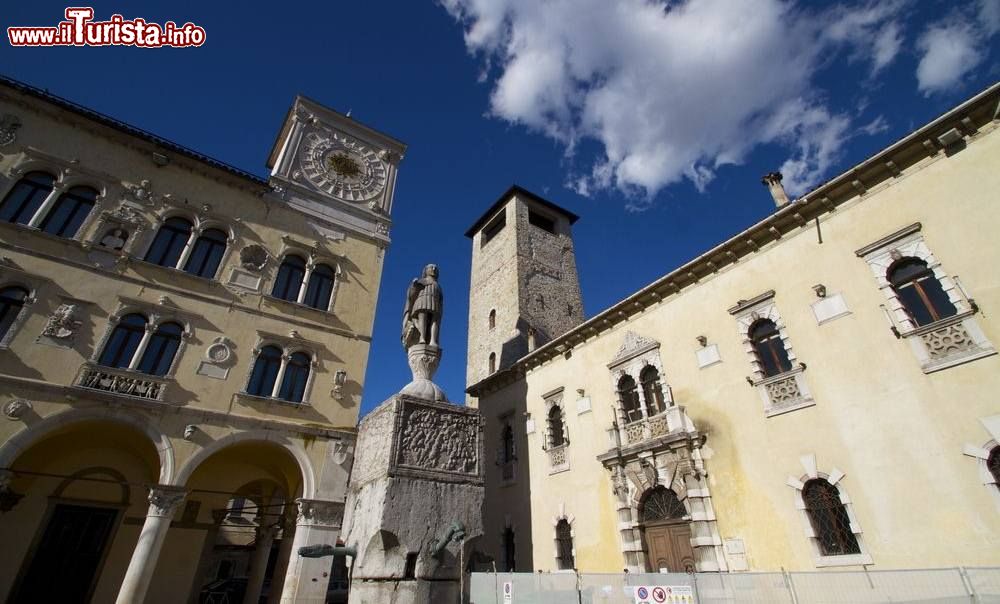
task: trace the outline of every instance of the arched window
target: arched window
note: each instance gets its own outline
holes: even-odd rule
[[[260,349],[251,374],[247,389],[247,393],[251,395],[269,397],[273,394],[277,377],[282,361],[282,350],[275,346],[269,345]]]
[[[296,352],[288,359],[285,369],[284,375],[278,397],[283,400],[293,402],[301,402],[304,396],[306,385],[308,380],[311,360],[309,355],[302,352]]]
[[[183,331],[183,326],[173,322],[168,322],[159,326],[153,334],[146,347],[138,366],[138,370],[151,375],[162,376],[168,373],[180,344]]]
[[[640,374],[640,380],[647,408],[647,413],[651,416],[665,411],[666,407],[660,381],[659,371],[654,366],[646,366]]]
[[[860,554],[860,547],[851,527],[848,513],[840,498],[838,489],[823,479],[812,479],[805,484],[802,493],[803,501],[822,554],[826,556],[856,554]]]
[[[502,456],[501,463],[507,464],[514,461],[514,434],[512,425],[510,423],[506,423],[503,428],[501,433],[502,451],[501,449]]]
[[[159,229],[145,257],[145,261],[162,266],[175,268],[191,236],[193,226],[191,222],[185,219],[177,217],[167,219]]]
[[[28,297],[29,293],[26,289],[14,286],[5,288],[0,291],[0,341],[7,335],[21,311]]]
[[[51,174],[36,171],[25,174],[6,195],[0,207],[0,220],[8,222],[26,225],[30,223],[52,191],[55,179]]]
[[[553,405],[548,413],[547,419],[548,423],[549,443],[549,447],[557,447],[566,444],[564,421],[561,407],[558,405]]]
[[[685,506],[679,499],[674,491],[662,485],[658,485],[649,491],[642,501],[640,513],[641,522],[645,523],[683,518],[687,513]]]
[[[100,365],[115,368],[126,368],[130,366],[145,332],[148,320],[141,314],[133,313],[125,316],[118,322],[104,346],[102,353],[98,361]]]
[[[503,539],[503,550],[504,554],[503,565],[503,572],[515,572],[515,544],[514,531],[512,527],[508,527],[504,530]]]
[[[639,396],[635,381],[632,377],[626,374],[619,379],[618,384],[618,393],[626,423],[631,423],[642,419],[642,415]]]
[[[214,278],[226,249],[228,238],[226,233],[218,229],[205,229],[195,241],[190,254],[186,262],[183,270],[191,274],[210,279]]]
[[[306,292],[303,303],[308,306],[322,310],[328,310],[335,280],[335,270],[326,264],[318,264],[311,272],[308,281]]]
[[[94,206],[99,193],[91,187],[77,186],[60,195],[44,219],[39,226],[42,231],[62,237],[73,238]]]
[[[987,467],[993,478],[997,488],[1000,489],[1000,444],[992,449],[987,460]]]
[[[571,526],[567,520],[564,518],[559,520],[556,526],[556,554],[558,570],[572,570],[575,566],[575,562],[573,552],[573,542]]]
[[[773,376],[791,370],[791,364],[785,347],[775,323],[768,319],[761,319],[754,323],[749,330],[749,337],[753,345],[756,356],[765,377]]]
[[[496,353],[490,353],[488,360],[488,373],[491,374],[496,371]]]
[[[294,255],[286,256],[279,269],[272,291],[272,296],[277,298],[294,302],[298,300],[298,295],[304,278],[306,262],[301,257]]]
[[[911,257],[902,259],[893,264],[887,273],[887,279],[903,307],[917,326],[925,325],[956,314],[957,310],[944,291],[941,284],[923,260]]]
[[[496,322],[496,313],[495,309],[491,309],[488,318],[488,325],[491,330],[495,328]]]

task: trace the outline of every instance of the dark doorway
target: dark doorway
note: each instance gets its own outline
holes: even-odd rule
[[[96,581],[101,563],[117,520],[118,510],[113,508],[90,507],[77,505],[57,504],[53,512],[16,593],[10,599],[11,603],[57,602],[67,604],[88,602]]]

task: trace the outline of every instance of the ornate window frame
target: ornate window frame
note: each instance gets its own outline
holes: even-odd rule
[[[234,251],[239,239],[234,227],[224,219],[210,215],[206,212],[198,213],[186,209],[174,207],[167,207],[157,212],[151,226],[142,235],[141,245],[138,241],[142,228],[137,228],[132,247],[127,240],[125,249],[133,251],[142,250],[141,254],[135,255],[135,259],[147,265],[178,272],[199,280],[221,282],[228,261]],[[164,223],[170,218],[181,218],[192,223],[192,229],[184,248],[175,266],[166,266],[148,262],[144,260]],[[187,262],[196,242],[203,232],[209,229],[217,229],[227,234],[226,247],[214,276],[210,278],[187,272],[183,268]],[[103,224],[101,232],[106,230]]]
[[[803,529],[812,546],[815,566],[819,568],[841,566],[866,566],[874,563],[866,544],[851,499],[842,484],[845,474],[834,466],[829,473],[818,471],[815,454],[810,453],[801,457],[800,462],[805,472],[797,478],[791,474],[785,483],[795,490],[793,506],[800,512]],[[834,555],[824,555],[814,529],[802,495],[806,482],[821,478],[837,489],[840,500],[850,521],[850,528],[856,539],[860,550],[860,554]]]
[[[746,379],[757,391],[762,401],[766,418],[813,406],[815,403],[804,376],[806,365],[799,361],[790,343],[786,327],[774,300],[775,290],[770,290],[749,300],[741,300],[727,311],[736,319],[739,336],[750,361],[753,376]],[[756,353],[750,334],[751,327],[760,319],[766,319],[772,321],[777,329],[789,361],[793,365],[790,370],[771,376],[766,376]]]
[[[668,414],[675,405],[671,388],[668,383],[659,352],[660,342],[640,335],[630,330],[625,333],[623,341],[614,358],[607,365],[609,371],[621,441],[627,445],[665,435],[670,431],[667,421]],[[658,372],[661,392],[665,405],[664,411],[650,416],[648,412],[650,408],[642,385],[641,374],[646,367],[652,367]],[[629,422],[618,393],[619,382],[626,374],[634,380],[638,394],[641,419]]]
[[[83,243],[88,240],[86,234],[97,221],[109,198],[110,187],[106,179],[100,174],[72,163],[29,149],[26,158],[11,168],[6,182],[0,190],[0,200],[4,199],[25,174],[35,171],[45,172],[55,176],[52,190],[26,225],[13,225],[19,228],[24,228],[55,239]],[[62,194],[76,186],[84,186],[96,190],[98,194],[90,211],[72,238],[48,234],[42,231],[40,226]]]
[[[558,512],[552,518],[552,534],[554,549],[554,554],[553,559],[555,563],[555,572],[575,572],[578,557],[576,545],[575,515],[566,513],[564,502],[560,502]],[[558,526],[561,520],[566,521],[570,528],[571,550],[573,558],[573,567],[568,569],[560,569],[559,544]]]
[[[0,275],[0,290],[9,287],[19,287],[27,290],[28,294],[23,303],[20,311],[0,341],[0,350],[7,350],[31,314],[31,308],[37,301],[37,291],[45,280],[20,271],[15,271],[8,267],[0,265],[3,271]]]
[[[877,284],[887,301],[881,307],[895,336],[907,341],[925,373],[930,373],[996,354],[996,351],[976,321],[975,316],[979,310],[973,298],[968,296],[957,276],[949,276],[929,248],[921,232],[922,226],[918,221],[857,250],[856,255],[864,260],[872,271]],[[887,273],[896,260],[912,256],[925,262],[958,312],[954,315],[923,326],[915,325],[887,279]]]
[[[993,498],[998,511],[1000,511],[1000,484],[989,470],[987,462],[992,452],[1000,446],[1000,414],[984,417],[978,419],[991,438],[981,446],[966,443],[963,448],[963,454],[976,460],[980,481],[988,490]]]
[[[141,300],[120,298],[118,307],[108,318],[104,332],[98,341],[88,361],[88,365],[99,366],[99,360],[115,328],[124,316],[135,313],[144,316],[147,321],[144,335],[132,358],[129,368],[108,368],[109,371],[121,371],[142,376],[148,375],[133,368],[141,359],[152,336],[163,323],[172,322],[180,324],[183,328],[180,343],[168,370],[163,376],[149,376],[156,379],[173,379],[186,348],[194,333],[191,319],[193,314],[160,304],[154,304]]]
[[[564,387],[560,387],[543,394],[545,406],[545,432],[543,436],[543,448],[548,454],[550,470],[550,475],[568,471],[570,467],[568,448],[570,443],[567,424],[568,417],[563,402]],[[562,445],[552,446],[553,437],[549,420],[549,414],[553,408],[558,408],[562,416]]]
[[[256,343],[252,349],[248,366],[240,391],[236,393],[236,397],[252,400],[264,400],[294,406],[312,406],[312,393],[317,374],[322,367],[319,360],[318,347],[312,344],[293,337],[287,337],[258,330]],[[302,401],[298,402],[285,400],[274,396],[263,396],[250,394],[247,390],[258,356],[263,348],[270,345],[277,347],[282,350],[282,362],[271,393],[280,389],[285,369],[293,354],[301,352],[309,355],[310,360],[309,369],[309,375],[303,393]]]
[[[268,299],[280,304],[291,304],[297,307],[314,310],[319,312],[333,314],[339,290],[345,276],[341,266],[341,259],[318,248],[304,245],[288,237],[283,237],[284,243],[280,252],[276,255],[274,274],[264,295]],[[305,270],[296,301],[277,298],[271,294],[278,271],[288,255],[296,255],[302,257],[305,261]],[[334,280],[329,302],[326,308],[318,308],[307,305],[303,301],[309,286],[309,280],[315,267],[320,264],[324,264],[330,267],[334,273]]]

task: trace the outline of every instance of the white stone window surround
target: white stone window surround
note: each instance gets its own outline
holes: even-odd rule
[[[805,473],[797,477],[790,475],[785,483],[794,490],[794,506],[800,513],[803,529],[813,548],[815,567],[820,568],[824,567],[870,565],[874,563],[867,547],[851,500],[842,482],[845,474],[834,466],[829,473],[819,471],[815,454],[809,453],[799,458]],[[808,480],[821,479],[835,487],[850,521],[850,528],[856,539],[860,550],[860,554],[836,555],[824,555],[816,535],[802,495],[803,488]]]
[[[762,400],[766,417],[771,417],[816,405],[804,376],[806,365],[798,360],[790,343],[786,327],[774,301],[775,291],[770,290],[749,300],[741,301],[727,311],[737,320],[738,333],[750,361],[753,375],[747,379],[758,392]],[[763,369],[750,336],[750,328],[761,319],[771,320],[775,325],[793,369],[773,376],[765,376]]]
[[[939,261],[930,250],[921,232],[922,226],[918,221],[856,251],[857,255],[868,264],[887,302],[883,308],[892,331],[899,338],[906,339],[926,374],[995,354],[995,350],[974,318],[978,311],[974,299],[968,296],[958,279],[947,274]],[[910,317],[887,279],[889,269],[899,260],[907,257],[920,259],[925,262],[956,309],[957,314],[923,326],[917,326]]]
[[[183,328],[180,343],[168,370],[163,376],[153,376],[162,379],[170,379],[174,377],[179,363],[188,342],[193,334],[190,318],[186,312],[176,309],[139,300],[121,299],[117,309],[107,320],[105,330],[87,363],[99,366],[99,360],[111,335],[123,317],[130,314],[141,314],[147,321],[144,334],[127,368],[118,368],[113,371],[125,371],[143,375],[137,368],[153,335],[160,325],[168,322],[179,323]]]
[[[560,387],[544,394],[543,398],[545,402],[545,431],[543,441],[543,449],[548,453],[550,469],[550,475],[570,470],[568,451],[570,442],[568,432],[568,415],[563,405],[563,399],[564,387]],[[552,446],[553,439],[552,428],[549,419],[549,415],[553,408],[558,408],[562,418],[562,445]]]
[[[553,572],[575,572],[575,567],[577,563],[576,535],[575,528],[575,516],[572,514],[567,514],[564,502],[560,502],[558,508],[558,512],[552,516],[552,535],[554,547],[554,555],[553,560],[555,564],[555,568]],[[572,546],[571,550],[574,564],[574,568],[568,569],[559,569],[559,545],[557,527],[561,520],[565,520],[570,525],[570,534]]]
[[[626,331],[622,344],[613,360],[607,366],[610,373],[612,390],[622,443],[629,444],[636,441],[653,437],[655,429],[646,422],[650,419],[648,403],[640,375],[648,367],[654,368],[658,373],[661,393],[665,404],[664,411],[654,416],[665,416],[670,407],[674,406],[672,390],[667,383],[659,351],[660,343],[631,331]],[[641,419],[629,422],[624,410],[618,387],[619,381],[627,375],[635,381],[638,395]]]
[[[243,382],[243,386],[238,396],[253,399],[266,400],[296,406],[311,406],[311,395],[317,374],[321,367],[317,350],[312,344],[295,339],[257,330],[257,342],[252,349],[250,362]],[[271,396],[254,395],[246,392],[261,349],[270,345],[276,346],[282,350],[282,361],[273,387]],[[287,401],[278,397],[287,365],[292,355],[299,352],[307,354],[310,359],[309,373],[301,402]]]
[[[0,291],[9,287],[17,287],[25,289],[28,293],[18,314],[0,341],[0,350],[8,349],[11,343],[23,326],[27,319],[31,314],[31,307],[37,302],[37,290],[44,280],[19,271],[13,274],[10,268],[0,265]]]
[[[500,469],[501,474],[500,479],[500,487],[509,486],[515,483],[517,478],[517,462],[518,458],[516,433],[515,426],[515,411],[510,411],[498,417],[498,424],[501,428],[499,435],[500,436],[496,453],[496,464]],[[512,455],[511,459],[504,459],[504,440],[503,435],[504,431],[508,426],[512,432]],[[508,478],[503,475],[508,468],[511,476]]]
[[[333,313],[338,292],[344,277],[339,259],[335,256],[293,241],[285,236],[283,245],[273,269],[273,278],[263,295],[269,299],[278,303],[293,304],[301,307],[328,313]],[[304,259],[306,263],[304,275],[295,301],[278,298],[270,295],[281,266],[289,255],[294,255]],[[324,263],[334,271],[334,280],[329,302],[326,308],[316,308],[304,304],[305,296],[308,290],[309,280],[316,266]]]
[[[135,258],[148,266],[154,266],[165,269],[178,271],[194,278],[219,281],[238,240],[236,229],[225,220],[202,213],[198,214],[182,208],[168,207],[158,212],[151,227],[142,234],[131,235],[129,238],[142,239],[141,243],[137,241],[130,247],[126,244],[127,248],[132,250],[141,249],[142,253]],[[177,261],[176,266],[165,266],[148,262],[144,260],[164,223],[171,218],[181,218],[188,221],[192,224],[192,229],[184,248]],[[219,230],[227,234],[226,247],[215,274],[211,278],[189,273],[183,270],[198,238],[208,229],[214,229]]]
[[[979,420],[987,433],[991,438],[981,446],[968,443],[964,445],[962,453],[976,460],[980,481],[989,492],[992,497],[998,511],[1000,513],[1000,485],[988,468],[987,461],[994,450],[1000,446],[1000,414],[980,418]]]
[[[55,177],[53,188],[27,225],[17,224],[13,226],[34,230],[41,233],[40,225],[61,195],[73,187],[84,186],[94,189],[98,192],[94,205],[72,238],[49,235],[58,239],[84,242],[84,235],[94,223],[108,199],[109,186],[101,176],[97,173],[51,156],[34,153],[11,169],[7,181],[0,191],[0,200],[4,199],[25,174],[36,171],[45,172]]]

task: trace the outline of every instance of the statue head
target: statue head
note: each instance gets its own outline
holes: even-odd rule
[[[422,277],[432,277],[437,279],[439,273],[438,268],[436,264],[427,264],[423,270]]]

